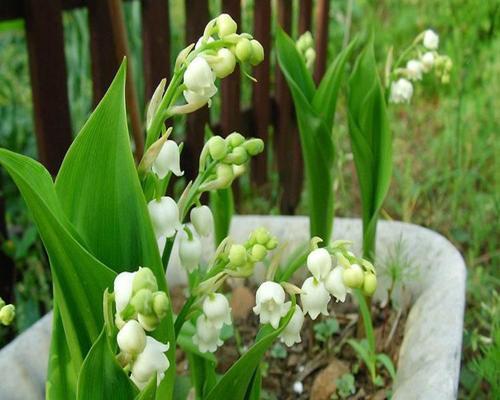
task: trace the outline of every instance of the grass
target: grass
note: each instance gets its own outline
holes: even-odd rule
[[[500,19],[499,6],[493,0],[475,1],[449,0],[389,0],[379,1],[357,0],[352,3],[352,33],[364,29],[370,20],[376,24],[377,54],[381,67],[390,44],[400,51],[422,30],[431,27],[441,35],[441,51],[452,57],[454,66],[451,82],[447,87],[437,86],[430,78],[418,86],[410,106],[393,107],[392,127],[394,132],[394,178],[383,212],[385,218],[407,221],[434,229],[449,238],[462,253],[468,266],[467,302],[460,393],[459,398],[487,399],[492,394],[488,380],[492,368],[500,368],[491,355],[498,354],[499,298],[500,277],[498,271],[500,260],[498,219],[500,206],[499,163],[500,100],[498,95],[500,70],[500,38],[497,29]],[[21,24],[0,25],[0,145],[32,156],[36,154],[25,42]],[[17,272],[16,301],[19,305],[18,331],[23,330],[50,308],[50,280],[43,272],[44,257],[38,239],[29,237],[30,217],[9,180],[3,179],[2,192],[7,201],[7,216],[9,228],[9,246],[3,245],[4,250],[15,255]],[[91,104],[90,58],[88,48],[89,39],[84,10],[65,14],[66,54],[69,74],[68,81],[73,129],[77,131],[89,113]],[[346,131],[345,105],[340,104],[335,137],[340,149],[336,170],[337,216],[360,215],[359,197]],[[240,211],[277,212],[276,203],[280,195],[276,177],[273,172],[270,185],[259,194],[252,190],[247,180],[243,185]],[[142,73],[140,59],[140,22],[138,4],[133,2],[125,6],[133,55],[132,62],[138,93],[142,93]],[[330,29],[329,54],[337,54],[344,37],[348,2],[334,2]],[[175,0],[173,6],[174,51],[182,48],[184,14],[181,0]],[[249,101],[249,85],[243,84],[244,103]],[[248,31],[252,27],[247,15],[242,23]],[[218,11],[218,2],[210,1],[212,12]],[[218,107],[216,101],[212,113],[216,115]],[[244,10],[252,9],[249,0]],[[297,212],[305,212],[302,204]]]

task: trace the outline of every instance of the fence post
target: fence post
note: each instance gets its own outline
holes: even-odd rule
[[[42,8],[37,0],[24,0],[27,39],[28,47],[30,75],[34,112],[34,118],[39,158],[52,175],[56,174],[72,139],[67,84],[67,74],[64,47],[61,0],[47,1]]]
[[[314,78],[317,84],[320,81],[324,74],[326,69],[327,56],[328,50],[328,30],[329,18],[330,0],[318,0],[317,4],[316,17],[316,61],[314,74]]]

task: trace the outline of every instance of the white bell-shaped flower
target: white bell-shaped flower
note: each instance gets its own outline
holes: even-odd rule
[[[159,153],[152,166],[152,170],[160,179],[164,179],[169,172],[171,172],[177,176],[182,176],[184,172],[180,168],[180,154],[179,147],[176,142],[171,140],[167,140],[163,145]]]
[[[281,318],[286,315],[291,305],[290,301],[285,303],[285,292],[282,286],[275,282],[267,281],[260,285],[256,293],[256,306],[252,308],[256,315],[259,315],[261,324],[270,323],[274,329],[277,329]]]
[[[428,51],[430,52],[427,52],[422,55],[420,60],[423,66],[424,70],[424,72],[429,72],[434,65],[435,61],[435,55],[432,51]]]
[[[184,84],[186,85],[186,89],[183,93],[187,103],[197,105],[202,103],[203,104],[207,103],[210,99],[217,91],[217,89],[214,83],[216,76],[203,56],[197,56],[188,66],[184,74]]]
[[[194,271],[199,265],[202,253],[202,244],[200,240],[196,234],[192,233],[191,238],[189,238],[186,232],[182,231],[182,232],[179,236],[179,256],[182,266],[189,272]]]
[[[423,46],[430,50],[435,50],[438,48],[439,44],[439,36],[433,30],[429,29],[424,32],[423,41]]]
[[[179,210],[177,204],[171,197],[164,196],[159,200],[153,200],[148,203],[148,208],[155,233],[157,238],[164,236],[168,238],[172,237],[181,226],[179,219]]]
[[[409,103],[413,94],[413,87],[412,83],[408,80],[404,78],[401,78],[396,81],[392,82],[391,86],[390,97],[390,102],[398,104],[401,103]]]
[[[407,63],[406,68],[407,76],[412,80],[421,80],[422,78],[422,74],[424,70],[424,66],[421,61],[415,60],[409,60]]]
[[[231,309],[229,303],[227,299],[223,294],[218,293],[214,293],[207,296],[204,301],[202,307],[205,315],[209,322],[213,324],[215,328],[220,329],[222,328],[223,324],[231,325]]]
[[[303,291],[300,295],[302,306],[305,313],[309,313],[311,319],[315,320],[319,314],[328,315],[328,311],[327,307],[330,300],[330,295],[324,286],[323,282],[319,281],[313,277],[309,277],[304,282],[301,289]]]
[[[141,391],[145,387],[152,376],[157,375],[157,384],[158,386],[165,375],[165,371],[169,368],[170,364],[168,359],[164,353],[169,350],[169,344],[164,344],[149,336],[146,337],[146,345],[144,349],[137,357],[132,366],[131,373],[131,379]]]
[[[332,260],[331,256],[328,251],[324,248],[319,248],[314,250],[308,255],[307,260],[307,267],[313,276],[318,280],[322,280],[326,278],[332,267]]]
[[[190,213],[190,219],[192,224],[196,230],[199,235],[204,237],[209,236],[212,232],[214,228],[214,220],[213,215],[209,207],[205,205],[193,208]]]
[[[293,344],[301,342],[301,338],[300,334],[304,321],[304,314],[301,308],[296,304],[294,313],[291,319],[288,324],[283,331],[280,336],[282,342],[284,342],[287,346],[291,347]]]
[[[203,313],[197,318],[196,325],[196,332],[193,338],[193,343],[198,346],[200,352],[215,352],[219,346],[221,346],[223,343],[219,336],[220,334],[220,329],[217,329],[208,319]]]
[[[343,281],[343,266],[336,266],[328,275],[325,281],[325,287],[331,295],[335,297],[339,301],[344,302],[347,294],[347,289]]]
[[[136,320],[128,320],[119,331],[117,335],[117,342],[120,350],[131,355],[135,356],[142,352],[145,348],[146,344],[146,335],[143,328],[141,326]]]
[[[129,303],[132,295],[132,291],[133,281],[136,273],[126,272],[122,272],[117,275],[114,281],[114,292],[117,314],[124,310]]]

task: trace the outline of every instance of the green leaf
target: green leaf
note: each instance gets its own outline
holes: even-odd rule
[[[376,372],[375,370],[375,366],[373,362],[372,358],[365,340],[359,342],[354,339],[348,339],[347,342],[355,351],[361,359],[365,364],[368,369],[373,380],[375,377]]]
[[[309,192],[308,202],[310,218],[310,230],[311,236],[320,236],[326,244],[330,241],[333,219],[333,183],[332,170],[334,159],[334,147],[331,132],[326,123],[320,116],[311,103],[314,95],[314,84],[306,83],[313,80],[308,74],[304,63],[293,42],[283,31],[279,30],[277,36],[277,50],[278,60],[293,97],[297,118]],[[309,79],[305,78],[304,68]]]
[[[378,355],[377,353],[376,359],[386,368],[390,375],[392,380],[395,381],[396,377],[396,371],[394,365],[392,361],[387,355],[383,353],[379,353]]]
[[[54,285],[54,296],[56,304],[53,326],[54,330],[51,349],[57,352],[49,357],[49,386],[46,393],[54,394],[59,392],[59,387],[66,387],[69,393],[76,391],[74,386],[78,372],[86,354],[97,337],[103,323],[102,308],[102,295],[107,286],[112,283],[115,273],[95,258],[81,245],[81,241],[74,228],[64,215],[55,191],[51,176],[43,166],[36,161],[0,148],[0,162],[16,183],[32,214],[49,257]],[[70,370],[74,377],[69,379]],[[52,373],[61,375],[54,377]],[[53,398],[59,398],[55,394]]]
[[[232,400],[244,400],[251,392],[250,386],[252,382],[254,374],[266,352],[285,328],[292,316],[295,309],[296,300],[293,296],[291,309],[286,316],[282,319],[279,327],[275,330],[269,325],[262,328],[257,336],[256,343],[232,365],[230,369],[223,375],[221,379],[208,394],[205,400],[231,399]]]
[[[222,189],[210,192],[210,209],[212,210],[214,218],[214,225],[216,246],[220,244],[222,240],[228,236],[232,217],[234,213],[234,201],[231,187],[226,189]]]
[[[372,40],[358,58],[353,72],[349,81],[348,118],[351,143],[361,193],[363,218],[363,253],[365,257],[370,258],[374,257],[376,228],[378,214],[389,188],[392,171],[392,135],[390,129],[384,93],[377,70]]]
[[[79,375],[77,389],[77,400],[109,399],[113,398],[126,400],[127,399],[133,399],[137,393],[127,375],[118,363],[109,345],[105,329],[104,327],[95,343],[94,343],[83,364]]]
[[[157,384],[157,378],[155,374],[150,380],[146,387],[135,397],[135,400],[153,400],[156,398]]]

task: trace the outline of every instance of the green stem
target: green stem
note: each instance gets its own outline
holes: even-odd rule
[[[367,302],[364,296],[358,288],[355,291],[356,298],[358,301],[361,314],[363,322],[364,330],[368,344],[370,353],[370,357],[372,361],[372,365],[375,366],[376,359],[375,356],[376,356],[375,339],[371,315]]]

